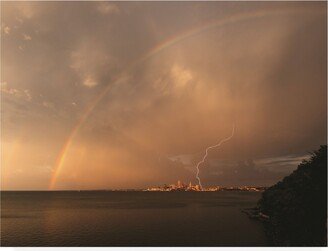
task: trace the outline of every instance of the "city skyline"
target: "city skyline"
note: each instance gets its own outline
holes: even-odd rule
[[[150,187],[141,191],[156,192],[174,192],[178,191],[191,192],[208,192],[229,191],[246,191],[259,192],[263,192],[266,188],[266,187],[244,186],[234,187],[232,186],[228,187],[216,186],[206,187],[202,187],[198,184],[193,185],[191,181],[187,185],[179,180],[178,179],[177,184],[168,184],[170,185],[165,184],[161,186]]]

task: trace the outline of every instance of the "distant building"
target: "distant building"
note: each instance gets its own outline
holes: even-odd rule
[[[207,192],[226,191],[249,191],[256,192],[263,191],[267,188],[265,187],[244,186],[238,187],[223,187],[217,186],[205,188],[201,188],[200,185],[194,185],[190,182],[188,186],[179,180],[177,183],[177,185],[173,184],[167,185],[166,184],[162,187],[157,187],[149,188],[143,191],[159,191],[163,192],[184,191],[198,191]]]

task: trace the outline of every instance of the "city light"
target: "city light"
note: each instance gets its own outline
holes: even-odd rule
[[[227,191],[248,191],[259,192],[263,191],[267,188],[266,187],[256,186],[241,186],[233,187],[235,186],[226,187],[218,186],[206,187],[208,188],[203,187],[201,188],[198,184],[194,185],[190,182],[189,181],[189,185],[188,185],[184,183],[179,180],[176,184],[172,184],[155,187],[151,187],[144,190],[144,191],[157,192],[172,192],[176,191],[193,192],[206,192]]]

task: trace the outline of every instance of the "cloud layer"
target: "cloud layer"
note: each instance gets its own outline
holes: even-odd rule
[[[208,161],[202,166],[201,175],[204,185],[270,185],[295,168],[302,157],[326,142],[326,29],[326,2],[258,2],[178,2],[4,2],[3,7],[3,22],[1,29],[3,44],[1,91],[2,95],[3,153],[2,185],[4,189],[47,189],[58,165],[62,150],[82,117],[94,107],[72,140],[56,182],[56,189],[83,189],[144,187],[182,180],[195,182],[195,164],[201,159],[203,150],[231,133],[232,123],[236,125],[235,137],[220,148],[210,152]],[[173,39],[197,27],[222,20],[239,20],[232,18],[251,13],[272,13],[276,14],[256,15],[209,29],[204,29],[181,40]],[[145,60],[145,56],[169,40],[174,41]]]

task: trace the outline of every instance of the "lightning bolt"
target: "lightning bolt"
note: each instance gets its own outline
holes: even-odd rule
[[[197,170],[196,175],[196,179],[198,180],[198,184],[199,184],[201,190],[203,190],[200,177],[199,178],[200,168],[199,170],[200,165],[204,163],[208,155],[208,151],[211,149],[221,146],[221,144],[225,142],[230,140],[234,135],[235,127],[235,126],[233,123],[232,131],[231,135],[228,137],[221,140],[218,144],[211,146],[207,147],[205,151],[205,154],[200,162],[199,161],[196,167]]]

